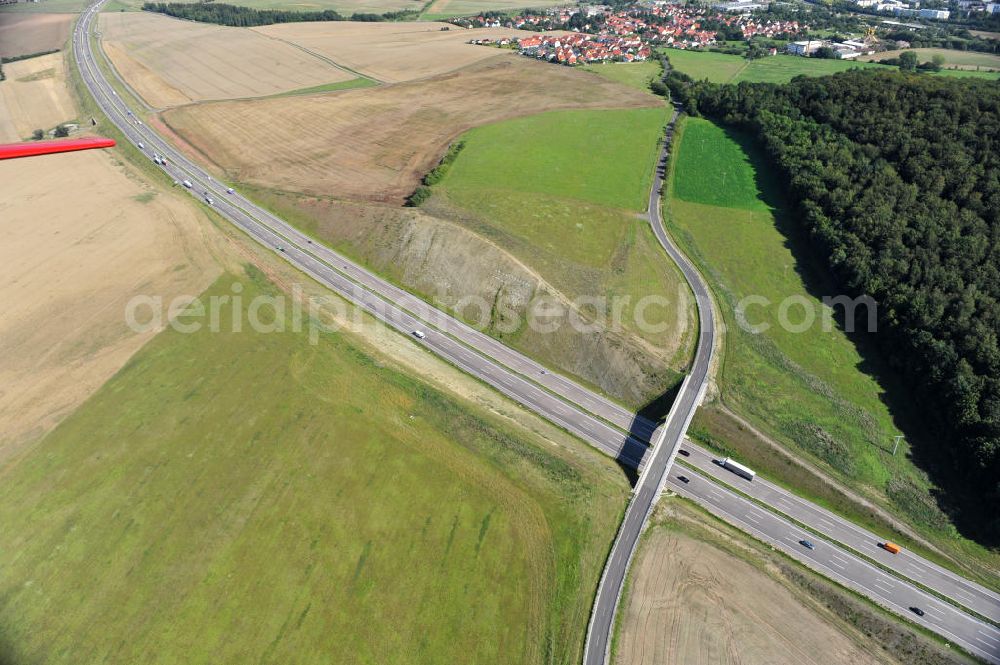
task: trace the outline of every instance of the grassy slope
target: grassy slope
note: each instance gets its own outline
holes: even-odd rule
[[[837,326],[826,333],[821,324],[819,295],[837,293],[812,266],[805,240],[784,213],[784,204],[759,155],[741,136],[731,134],[703,119],[685,119],[674,166],[669,211],[671,229],[708,270],[727,325],[725,358],[720,381],[725,402],[835,475],[905,517],[936,543],[977,555],[985,554],[957,537],[943,514],[936,510],[927,477],[910,462],[904,443],[896,457],[891,456],[892,437],[899,432],[883,399],[883,387],[861,367],[866,365],[856,346]],[[778,322],[779,303],[790,295],[804,300],[817,315],[816,325],[801,333],[788,332]],[[772,325],[766,333],[755,336],[737,327],[733,312],[737,299],[749,295],[762,295],[774,304],[747,308],[750,323]],[[803,309],[797,304],[788,315],[792,322],[802,321]]]
[[[654,60],[626,63],[606,63],[582,66],[583,70],[595,73],[614,81],[645,91],[649,91],[649,85],[652,80],[660,75],[662,69],[660,63]]]
[[[2,470],[0,492],[0,650],[4,662],[380,662],[576,662],[602,557],[624,500],[615,474],[558,456],[536,436],[507,426],[386,366],[341,334],[324,334],[318,346],[307,345],[306,334],[200,333],[184,335],[172,331],[159,335],[85,405],[20,462]],[[243,277],[243,302],[272,287],[259,277]],[[209,289],[213,294],[232,293],[230,277]],[[221,330],[231,330],[224,308]]]
[[[667,119],[666,108],[626,110],[552,112],[476,128],[464,135],[465,147],[436,189],[452,204],[477,216],[486,234],[501,243],[567,295],[630,296],[633,302],[648,294],[662,294],[675,301],[681,279],[675,268],[663,255],[645,221],[635,217],[646,208],[659,136]],[[678,326],[678,312],[673,308],[650,310],[651,322],[666,322],[672,330]],[[657,334],[645,334],[631,327],[650,342],[663,342]],[[631,320],[632,306],[626,308],[626,327]]]

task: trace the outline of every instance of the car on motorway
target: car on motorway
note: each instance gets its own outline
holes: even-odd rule
[[[678,452],[681,456],[685,456],[686,457],[690,456],[690,452],[688,450],[684,449],[679,449]]]
[[[803,539],[798,542],[804,547],[808,549],[813,550],[815,549],[815,546],[811,541]]]
[[[912,612],[918,616],[922,617],[926,614],[925,613],[921,608],[915,606],[909,608],[911,612]]]
[[[184,187],[189,188],[189,189],[193,187],[193,185],[189,180],[185,179],[182,183]]]
[[[140,141],[137,144],[140,149],[145,149],[145,147],[144,143]]]
[[[227,194],[231,194],[230,195],[235,193],[235,190],[232,188],[227,188]]]
[[[426,335],[423,331],[419,330],[416,330],[412,331],[413,336],[414,336],[419,339],[423,339],[427,336]]]
[[[683,483],[687,484],[691,481],[690,480],[689,478],[683,475],[679,475],[678,478]]]
[[[214,204],[214,200],[209,196],[206,196],[205,198],[205,202],[209,205],[213,205]]]

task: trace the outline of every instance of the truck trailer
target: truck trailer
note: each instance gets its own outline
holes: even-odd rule
[[[889,552],[893,554],[898,554],[901,550],[900,546],[890,541],[886,541],[882,544],[882,548]]]
[[[749,468],[727,457],[720,462],[720,465],[730,471],[748,480],[752,481],[757,473]]]

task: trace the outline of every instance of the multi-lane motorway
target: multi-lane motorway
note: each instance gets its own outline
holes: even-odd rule
[[[213,179],[137,118],[117,94],[98,67],[89,37],[102,0],[83,11],[73,36],[73,50],[82,79],[106,115],[134,145],[142,144],[147,157],[157,153],[167,158],[164,170],[178,182],[191,181],[191,193],[199,198],[212,197],[214,209],[249,236],[314,279],[406,335],[420,329],[426,336],[416,342],[626,465],[642,471],[602,579],[587,639],[587,663],[604,662],[615,610],[627,566],[645,520],[668,475],[676,482],[677,469],[668,474],[687,423],[700,400],[713,344],[714,328],[707,291],[691,266],[670,242],[658,217],[658,175],[650,199],[650,220],[658,238],[688,278],[699,306],[699,347],[691,370],[665,424],[658,429],[655,424],[640,417],[454,319],[309,238],[279,218]],[[853,525],[828,512],[823,519],[839,529],[823,547],[851,565],[838,574],[820,570],[853,587],[874,588],[862,593],[937,632],[984,659],[1000,664],[1000,630],[954,608],[937,610],[934,598],[920,599],[935,611],[919,618],[909,613],[907,602],[923,593],[902,579],[892,577],[892,589],[884,592],[867,577],[872,566],[848,549],[838,548],[834,540],[870,554],[844,539]],[[692,471],[684,470],[690,481],[678,490],[765,540],[795,538],[797,526]],[[1000,620],[995,608],[998,596],[941,569],[931,576],[932,564],[910,554],[908,561],[921,570],[922,584],[993,619]],[[823,534],[826,525],[812,522],[808,503],[800,499],[802,514],[791,516]],[[739,520],[756,510],[771,530],[766,532]],[[781,548],[808,564],[820,549],[807,551],[790,546]],[[868,537],[858,530],[852,537],[863,540]],[[972,600],[963,599],[959,592],[968,593]]]

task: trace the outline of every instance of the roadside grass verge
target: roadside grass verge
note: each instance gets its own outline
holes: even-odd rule
[[[601,560],[626,498],[615,476],[563,453],[540,438],[387,366],[342,333],[325,333],[311,346],[305,332],[295,333],[289,311],[276,318],[268,306],[259,311],[264,324],[285,325],[286,332],[233,332],[230,305],[220,308],[219,331],[165,332],[153,339],[116,376],[24,458],[3,470],[0,486],[0,618],[4,642],[16,646],[11,662],[141,662],[150,658],[188,662],[277,661],[577,663]],[[248,266],[245,276],[226,275],[203,295],[244,298],[281,295],[259,271]]]
[[[905,405],[887,403],[887,389],[893,379],[879,367],[863,338],[847,337],[821,296],[837,294],[824,275],[815,269],[806,239],[796,225],[762,157],[746,137],[723,129],[704,119],[685,118],[679,131],[666,210],[669,230],[699,265],[711,284],[726,326],[725,347],[719,379],[722,401],[793,451],[849,487],[902,518],[965,572],[996,587],[997,556],[960,536],[936,504],[927,475],[911,462],[905,442],[893,457],[893,436],[901,433],[897,421],[914,418]],[[761,299],[745,308],[746,322],[753,326],[769,326],[757,335],[737,324],[736,304],[749,295]],[[799,325],[813,315],[814,323],[802,331],[782,323],[782,302],[791,303],[784,311],[785,322]],[[746,451],[758,456],[744,459],[751,465],[768,463],[759,449]]]

